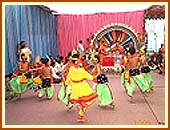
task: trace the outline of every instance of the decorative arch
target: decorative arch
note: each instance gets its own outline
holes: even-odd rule
[[[96,34],[95,34],[93,39],[92,42],[95,48],[99,47],[98,46],[99,41],[103,41],[103,44],[105,44],[108,50],[111,49],[112,45],[113,47],[116,42],[119,42],[119,45],[123,46],[121,47],[125,47],[129,46],[130,43],[132,43],[136,49],[137,37],[137,33],[133,30],[135,29],[133,29],[127,25],[118,23],[112,23],[112,24],[105,26],[96,32]]]

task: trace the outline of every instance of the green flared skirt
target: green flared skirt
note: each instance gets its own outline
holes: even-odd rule
[[[133,96],[134,90],[135,92],[136,85],[138,85],[138,86],[142,92],[145,92],[149,90],[150,88],[150,87],[144,76],[144,74],[139,74],[141,75],[131,76],[130,77],[130,82],[127,81],[129,80],[125,80],[124,83],[127,93],[129,96]]]
[[[13,80],[12,78],[10,82],[12,90],[14,91],[12,92],[19,93],[23,93],[27,91],[28,89],[28,85],[30,85],[31,84],[33,79],[32,78],[28,80],[28,83],[24,84],[20,84],[20,80],[21,76],[16,76],[18,77],[14,77]]]
[[[49,98],[47,99],[51,99],[53,95],[54,91],[54,86],[50,86],[52,87],[42,88],[41,89],[38,95],[39,98],[43,97],[45,95]]]
[[[150,89],[148,88],[150,87],[148,83],[145,79],[145,78],[144,74],[139,74],[141,75],[133,76],[133,78],[134,80],[142,92],[145,92]]]
[[[96,92],[98,95],[98,97],[99,105],[103,106],[111,104],[113,101],[114,100],[112,96],[112,93],[106,84],[97,84],[96,87]]]
[[[66,91],[66,96],[65,94],[64,90],[65,92],[65,88],[64,84],[62,84],[59,91],[57,97],[58,95],[58,99],[64,103],[64,105],[65,103],[68,108],[74,107],[72,106],[74,105],[69,102],[71,90],[70,91],[70,86],[67,86]]]
[[[150,73],[146,73],[145,75],[144,73],[145,80],[148,82],[149,88],[152,88],[153,81],[152,77]]]

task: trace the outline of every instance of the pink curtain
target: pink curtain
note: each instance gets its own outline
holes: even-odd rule
[[[112,23],[120,23],[125,24],[132,27],[135,31],[139,33],[143,33],[144,19],[144,12],[143,10],[141,11],[126,12],[116,13],[100,13],[85,15],[68,15],[62,14],[57,17],[57,29],[58,49],[58,54],[61,55],[65,56],[69,53],[68,52],[72,50],[72,48],[76,48],[79,41],[80,40],[82,40],[84,45],[86,44],[86,38],[90,36],[90,32],[95,33],[104,26],[105,26]]]

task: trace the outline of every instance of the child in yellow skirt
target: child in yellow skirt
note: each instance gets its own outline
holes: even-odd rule
[[[80,62],[78,60],[79,56],[78,54],[74,54],[72,57],[72,61],[74,65],[70,67],[69,72],[66,79],[65,84],[66,86],[69,85],[71,86],[71,93],[69,102],[73,103],[71,104],[76,104],[79,111],[78,114],[77,119],[78,123],[79,121],[82,122],[84,121],[84,114],[88,106],[94,102],[97,98],[97,95],[89,85],[86,80],[93,80],[93,76],[88,73],[85,69],[80,67]]]

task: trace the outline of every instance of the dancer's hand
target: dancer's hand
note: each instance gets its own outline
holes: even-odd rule
[[[97,77],[93,77],[93,82],[97,82]]]

